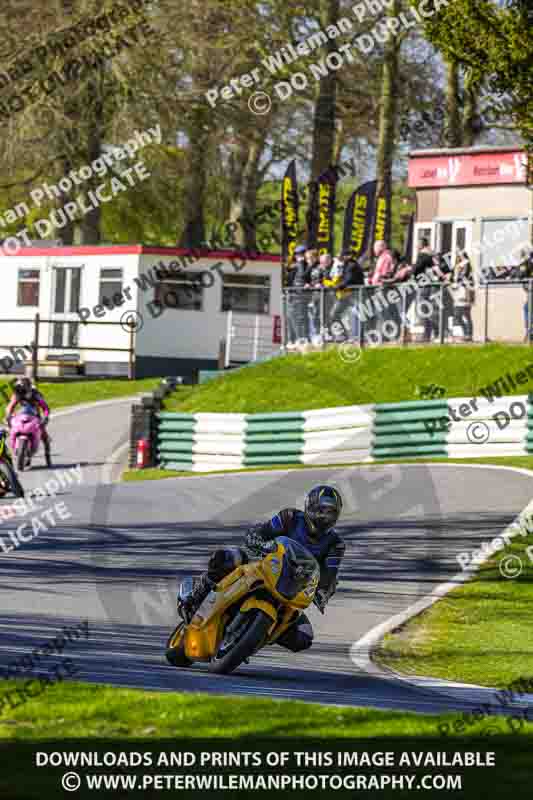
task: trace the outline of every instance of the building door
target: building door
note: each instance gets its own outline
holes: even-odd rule
[[[439,222],[437,226],[436,245],[436,251],[443,255],[451,269],[455,265],[457,254],[461,251],[465,250],[469,252],[471,246],[472,228],[472,221],[445,221]]]
[[[472,222],[468,221],[457,221],[453,223],[452,240],[452,245],[451,249],[452,259],[451,264],[455,266],[457,255],[465,250],[470,257],[471,253],[470,253],[472,238]]]
[[[81,281],[82,271],[81,267],[53,267],[53,299],[52,306],[53,312],[51,316],[52,322],[49,346],[55,350],[76,350],[79,345],[79,317],[77,313],[80,307]]]

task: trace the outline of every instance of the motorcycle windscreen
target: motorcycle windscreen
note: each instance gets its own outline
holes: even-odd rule
[[[280,575],[276,585],[276,591],[285,598],[292,599],[305,589],[313,580],[318,581],[320,570],[317,562],[313,555],[304,547],[298,543],[285,537],[277,537],[277,541],[282,543],[285,549],[283,556]]]

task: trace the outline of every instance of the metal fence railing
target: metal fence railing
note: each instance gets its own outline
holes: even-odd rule
[[[361,286],[341,291],[327,288],[284,289],[282,300],[282,338],[284,347],[307,343],[318,346],[349,341],[362,347],[371,344],[446,343],[469,342],[533,342],[533,280],[521,281],[493,281],[477,285],[445,283],[422,285],[413,281],[382,286]]]
[[[39,365],[54,361],[62,361],[66,363],[74,361],[84,361],[84,353],[127,353],[127,376],[130,380],[135,379],[135,338],[136,328],[134,323],[102,321],[85,321],[81,323],[69,317],[55,317],[51,319],[42,318],[38,313],[31,319],[10,319],[0,318],[0,369],[5,373],[22,369],[31,363],[31,376],[36,381],[39,376]],[[127,345],[123,347],[104,346],[100,344],[101,339],[91,342],[86,331],[93,326],[118,326]],[[54,326],[70,326],[67,337],[67,343],[54,342]],[[15,334],[11,326],[26,326],[20,335]],[[83,344],[80,343],[80,331],[83,331]],[[4,340],[9,338],[13,340],[8,343]],[[108,364],[107,360],[101,364]]]

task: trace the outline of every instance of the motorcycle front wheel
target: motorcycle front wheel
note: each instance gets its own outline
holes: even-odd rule
[[[171,647],[171,644],[179,630],[184,627],[184,623],[180,622],[168,638],[165,653],[166,660],[173,666],[178,667],[189,667],[192,663],[185,654],[183,644],[183,637],[180,641],[177,647]]]
[[[0,461],[0,478],[1,496],[11,490],[16,497],[20,498],[24,498],[24,491],[13,468],[6,461]]]
[[[238,639],[229,646],[224,639],[217,653],[208,666],[209,671],[218,674],[229,674],[260,647],[266,639],[269,630],[272,624],[272,618],[262,611],[258,610],[247,614],[250,618],[243,630],[239,632]]]
[[[17,452],[17,467],[19,471],[23,471],[27,464],[27,455],[28,451],[29,443],[27,439],[23,439],[20,443]]]

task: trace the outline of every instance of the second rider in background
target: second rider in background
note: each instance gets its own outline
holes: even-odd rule
[[[48,423],[50,412],[49,407],[43,396],[32,383],[29,378],[24,377],[17,380],[14,387],[14,392],[6,409],[6,421],[9,426],[12,418],[18,405],[31,405],[41,420],[41,432],[45,455],[46,464],[49,469],[52,465],[50,447],[51,441],[46,427]]]

